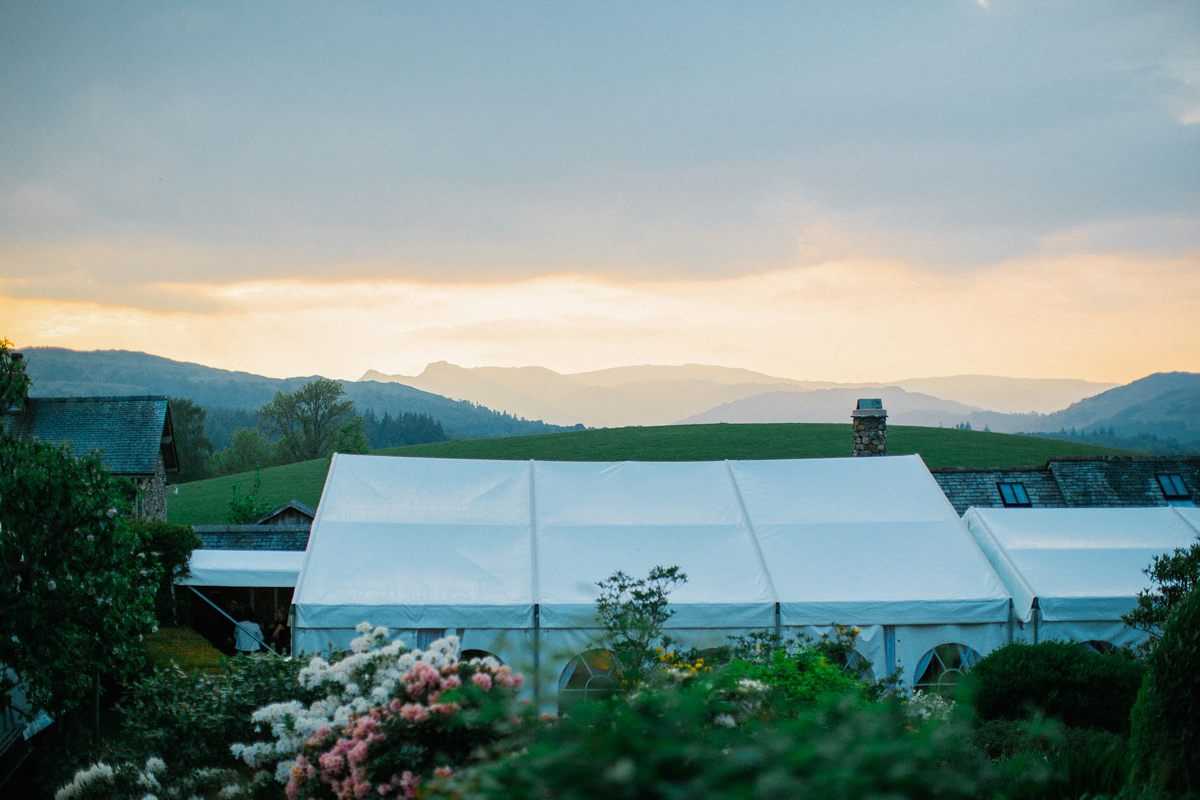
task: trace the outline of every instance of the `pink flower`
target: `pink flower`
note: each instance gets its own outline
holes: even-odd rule
[[[461,686],[461,680],[458,675],[453,674],[442,678],[440,684],[442,689],[447,690]]]
[[[492,687],[493,683],[490,675],[484,672],[477,672],[471,677],[472,682],[484,690],[489,691]]]
[[[428,718],[429,714],[429,709],[419,704],[410,703],[404,705],[400,711],[401,717],[412,724],[417,724]]]
[[[439,777],[448,778],[453,775],[453,769],[448,766],[441,766],[434,769],[434,774]]]

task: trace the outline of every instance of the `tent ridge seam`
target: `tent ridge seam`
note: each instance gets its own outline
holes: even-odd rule
[[[738,484],[729,459],[723,460],[738,504],[739,512],[748,532],[760,565],[763,571],[773,601],[777,609],[780,600],[774,584],[773,578],[763,555],[756,531],[747,510]]]

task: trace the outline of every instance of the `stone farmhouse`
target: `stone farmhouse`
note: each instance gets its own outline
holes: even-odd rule
[[[130,479],[137,487],[134,514],[137,519],[166,519],[166,475],[177,472],[179,460],[167,396],[128,396],[124,397],[93,397],[27,398],[24,410],[0,415],[0,428],[18,438],[33,439],[60,444],[70,442],[76,454],[82,455],[95,452],[103,465],[116,475]]]

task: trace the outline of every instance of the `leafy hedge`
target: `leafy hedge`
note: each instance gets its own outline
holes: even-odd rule
[[[1039,712],[1073,727],[1092,728],[1128,735],[1130,713],[1146,670],[1145,665],[1120,651],[1099,654],[1074,643],[1050,641],[1034,645],[1015,642],[991,652],[972,668],[969,683],[973,691],[975,709],[981,721],[1001,719],[1019,720]]]
[[[1200,794],[1200,656],[1200,590],[1193,589],[1173,611],[1164,626],[1162,637],[1149,658],[1150,666],[1133,711],[1133,732],[1131,743],[1134,759],[1134,778],[1154,788]]]

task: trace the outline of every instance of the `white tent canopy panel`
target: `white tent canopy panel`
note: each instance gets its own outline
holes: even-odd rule
[[[1035,598],[1044,622],[1092,621],[1112,623],[1135,607],[1137,593],[1150,588],[1150,580],[1143,572],[1155,557],[1195,543],[1200,532],[1188,519],[1188,509],[1158,507],[1150,508],[1084,508],[1032,509],[972,508],[963,516],[969,530],[1012,594],[1015,613],[1024,622],[1031,620]]]
[[[193,551],[188,575],[179,581],[180,585],[203,586],[259,587],[294,588],[306,553],[298,551],[200,550]]]
[[[1006,622],[1010,597],[986,560],[964,532],[960,519],[919,456],[901,457],[729,462],[740,494],[778,595],[783,625],[867,624],[962,624]]]
[[[678,565],[690,579],[671,595],[671,629],[729,631],[827,624],[996,626],[1007,621],[1009,597],[919,457],[711,462],[531,462],[401,458],[339,455],[333,458],[295,595],[297,648],[309,650],[348,643],[353,627],[362,620],[400,630],[461,630],[473,640],[523,641],[517,631],[594,630],[597,583],[618,570],[640,578],[652,567]]]

